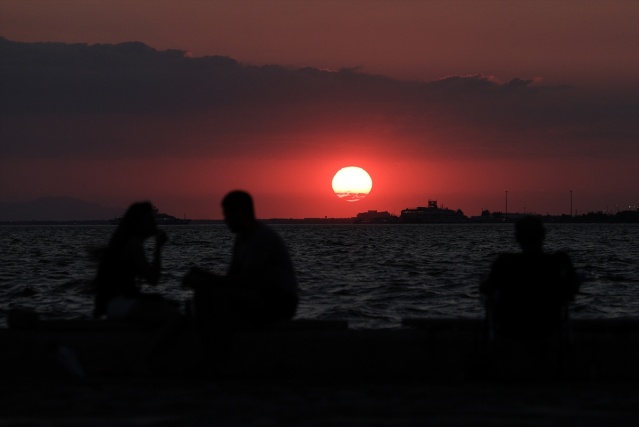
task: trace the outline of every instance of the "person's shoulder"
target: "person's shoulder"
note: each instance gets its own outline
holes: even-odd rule
[[[274,233],[274,231],[270,226],[265,223],[261,221],[256,221],[255,226],[255,234],[259,235],[272,234]]]
[[[492,264],[492,270],[493,274],[504,274],[511,271],[516,270],[521,263],[521,254],[515,253],[500,253]]]
[[[278,235],[278,234],[274,228],[270,225],[262,221],[257,221],[256,226],[256,230],[260,233],[272,235]]]
[[[261,242],[266,245],[273,247],[273,246],[277,246],[286,247],[284,240],[276,230],[271,226],[262,222],[260,222],[258,227],[256,231],[256,240]]]
[[[269,225],[263,222],[258,221],[255,228],[255,236],[259,239],[280,239],[279,234]]]

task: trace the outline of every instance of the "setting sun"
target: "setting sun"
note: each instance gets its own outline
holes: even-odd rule
[[[369,174],[364,169],[357,167],[351,166],[340,169],[333,178],[332,183],[333,190],[338,197],[349,202],[358,201],[368,195],[372,188],[372,180]]]

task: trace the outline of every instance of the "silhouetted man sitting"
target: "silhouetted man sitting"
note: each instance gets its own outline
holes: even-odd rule
[[[292,263],[287,249],[281,238],[268,226],[256,220],[251,195],[242,191],[233,191],[226,195],[222,202],[223,214],[228,227],[236,236],[230,265],[226,275],[219,275],[195,267],[183,278],[183,285],[194,290],[193,300],[196,320],[207,329],[214,332],[253,328],[281,320],[291,319],[295,314],[298,302],[297,283]]]
[[[533,216],[523,218],[516,223],[516,239],[522,249],[521,253],[502,254],[496,259],[488,278],[480,287],[480,292],[487,300],[487,309],[493,320],[495,333],[499,336],[511,339],[543,338],[559,330],[563,322],[564,309],[567,303],[573,299],[580,286],[568,254],[561,252],[551,254],[542,252],[545,232],[541,219]]]

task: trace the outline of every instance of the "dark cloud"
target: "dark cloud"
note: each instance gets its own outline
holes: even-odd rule
[[[207,150],[217,153],[232,153],[238,145],[250,143],[257,153],[261,145],[271,150],[284,139],[303,141],[305,134],[332,133],[378,133],[381,128],[390,139],[415,142],[409,150],[419,150],[423,134],[430,137],[425,147],[455,147],[476,153],[491,148],[511,153],[521,144],[526,155],[561,154],[630,150],[635,155],[639,131],[637,123],[638,97],[634,94],[606,98],[582,93],[577,87],[547,87],[528,79],[516,78],[504,83],[485,75],[451,76],[430,82],[398,81],[382,76],[365,74],[354,68],[333,71],[310,68],[293,69],[276,65],[258,66],[243,64],[224,56],[192,58],[185,52],[177,50],[159,51],[138,42],[108,45],[45,43],[19,43],[0,38],[0,110],[3,128],[0,148],[5,155],[25,155],[36,152],[44,156],[99,153],[103,154],[144,152],[150,148],[168,154],[183,151]],[[284,144],[282,153],[293,148]]]

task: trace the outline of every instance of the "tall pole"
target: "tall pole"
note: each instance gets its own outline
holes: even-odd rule
[[[574,191],[570,190],[570,215],[572,218],[573,214],[573,192]]]
[[[508,213],[508,190],[505,190],[505,215],[509,214]]]

